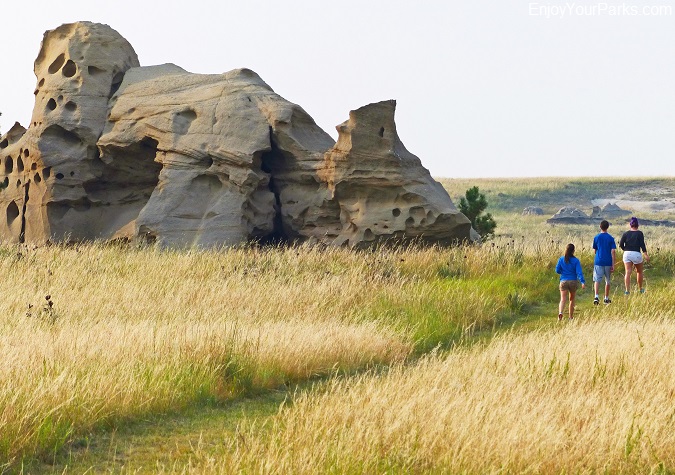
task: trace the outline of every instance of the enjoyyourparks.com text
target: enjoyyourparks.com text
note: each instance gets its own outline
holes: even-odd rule
[[[546,18],[560,18],[586,16],[613,16],[617,17],[636,16],[672,16],[673,12],[672,5],[637,5],[624,3],[616,4],[602,2],[590,4],[584,3],[569,2],[556,4],[536,2],[530,2],[528,5],[528,13],[530,16]]]

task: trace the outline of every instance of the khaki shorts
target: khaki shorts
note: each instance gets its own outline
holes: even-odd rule
[[[560,281],[559,288],[559,290],[564,291],[576,292],[577,291],[579,282],[576,280],[566,280],[564,281]]]

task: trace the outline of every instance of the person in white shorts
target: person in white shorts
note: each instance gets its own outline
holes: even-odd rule
[[[631,277],[634,268],[637,276],[637,283],[641,293],[644,293],[644,261],[649,262],[649,257],[646,248],[643,232],[638,230],[639,224],[637,217],[632,217],[629,222],[630,230],[625,232],[622,236],[620,241],[619,246],[623,251],[623,260],[625,268],[625,292],[626,296],[630,293]]]

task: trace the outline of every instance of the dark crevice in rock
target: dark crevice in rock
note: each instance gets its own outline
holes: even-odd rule
[[[124,72],[117,72],[114,76],[111,84],[111,88],[108,97],[111,98],[118,90],[124,78]]]
[[[270,142],[271,146],[270,150],[263,153],[261,157],[261,170],[270,175],[268,187],[275,197],[273,226],[273,231],[262,239],[260,244],[287,244],[290,240],[283,226],[282,213],[282,206],[278,181],[276,178],[277,173],[284,168],[285,158],[283,153],[279,148],[274,138],[272,129],[270,126]]]
[[[29,199],[29,192],[30,182],[27,182],[24,187],[24,199],[22,208],[21,213],[21,229],[19,235],[19,242],[24,244],[25,240],[26,220],[25,214],[26,215],[27,204]]]

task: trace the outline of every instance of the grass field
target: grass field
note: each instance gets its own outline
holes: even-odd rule
[[[675,270],[674,232],[667,228],[643,228],[653,261],[646,267],[647,293],[624,298],[617,271],[611,306],[593,307],[591,290],[579,293],[575,323],[557,323],[557,277],[553,269],[567,242],[575,242],[586,276],[590,282],[592,226],[548,226],[544,217],[519,216],[534,194],[554,212],[564,200],[631,189],[636,184],[625,180],[520,180],[444,181],[453,199],[475,183],[485,190],[498,223],[497,238],[483,245],[446,249],[412,247],[371,252],[311,248],[245,248],[214,251],[162,251],[152,248],[127,248],[100,243],[39,248],[10,246],[0,247],[0,270],[7,276],[0,300],[2,327],[0,342],[0,470],[12,473],[369,473],[600,472],[667,472],[675,470],[675,450],[672,438],[675,374],[670,367],[675,330],[672,274]],[[667,188],[668,180],[653,180],[641,189]],[[618,238],[624,227],[617,225],[609,229]]]

